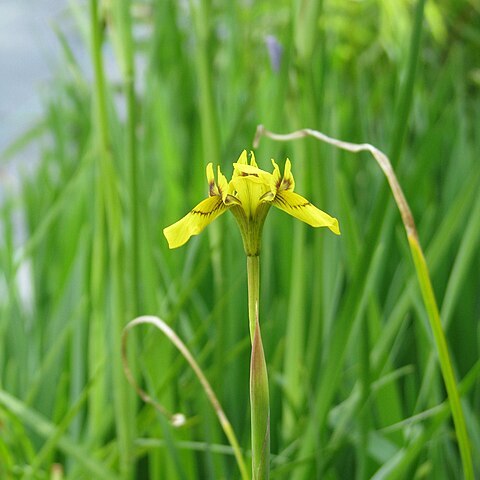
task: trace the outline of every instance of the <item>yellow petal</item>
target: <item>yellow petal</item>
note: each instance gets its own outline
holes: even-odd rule
[[[276,195],[276,193],[271,191],[267,191],[267,192],[263,194],[260,198],[260,202],[263,203],[265,202],[270,203],[273,201]]]
[[[266,192],[270,191],[269,183],[264,182],[261,178],[251,175],[244,175],[239,174],[233,178],[231,182],[236,190],[236,198],[240,201],[247,218],[253,218],[255,215],[259,205],[265,201],[260,199]]]
[[[240,200],[236,197],[234,195],[228,194],[225,199],[224,202],[227,206],[237,205],[241,206],[242,204]]]
[[[271,159],[272,164],[274,168],[274,170],[272,174],[272,186],[275,192],[278,190],[281,184],[282,177],[278,166],[274,159]]]
[[[256,162],[254,152],[252,151],[250,151],[250,165],[254,166],[252,167],[257,167],[258,169],[258,166]]]
[[[212,196],[202,201],[184,217],[172,225],[164,229],[163,232],[168,242],[170,249],[177,248],[183,245],[189,240],[191,236],[199,234],[204,228],[216,218],[226,211],[229,207],[224,204],[220,196]]]
[[[291,191],[285,190],[278,193],[272,203],[280,209],[302,221],[314,227],[327,227],[334,233],[338,235],[340,234],[338,220],[324,212],[320,210],[303,197]]]
[[[215,182],[214,174],[213,169],[213,164],[209,163],[206,168],[206,173],[209,190],[209,195],[212,196],[219,195],[218,187],[217,186]]]
[[[223,202],[225,202],[225,200],[228,194],[232,192],[229,191],[229,186],[228,182],[226,178],[222,173],[219,165],[218,167],[218,171],[217,175],[218,179],[218,189],[220,194],[221,194]]]
[[[281,189],[284,190],[293,191],[295,186],[295,181],[293,176],[291,172],[291,163],[289,159],[287,159],[285,165],[284,173],[281,185]]]
[[[292,191],[294,190],[295,184],[294,178],[291,172],[291,163],[289,159],[286,160],[283,177],[281,176],[279,167],[273,159],[271,159],[274,169],[272,174],[273,180],[273,184],[275,187],[275,191],[281,191],[285,190]]]
[[[247,157],[247,151],[245,150],[243,150],[239,157],[237,161],[237,163],[246,165],[248,164]]]
[[[271,174],[262,170],[257,167],[250,165],[246,165],[239,163],[233,163],[234,169],[236,175],[233,176],[248,176],[253,182],[258,183],[265,183],[269,185],[271,182]]]

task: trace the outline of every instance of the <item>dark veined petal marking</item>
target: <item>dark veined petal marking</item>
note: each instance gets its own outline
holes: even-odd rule
[[[314,227],[327,227],[334,233],[338,235],[340,232],[337,219],[320,210],[303,197],[295,192],[285,190],[277,193],[272,203],[278,208],[300,220]]]
[[[201,204],[197,205],[198,206],[193,209],[192,209],[190,213],[194,215],[198,215],[203,216],[208,218],[210,216],[216,213],[220,209],[222,208],[223,204],[222,197],[218,196],[217,202],[213,207],[211,210],[202,210],[198,208]]]
[[[225,205],[220,196],[213,196],[206,199],[201,202],[185,216],[177,222],[170,226],[164,229],[164,234],[169,244],[169,248],[176,248],[187,242],[191,236],[199,234],[205,227],[221,214],[228,210],[230,206]]]
[[[298,209],[306,207],[310,205],[313,206],[310,202],[304,199],[302,199],[306,201],[296,204],[287,202],[283,196],[282,195],[278,195],[275,197],[275,201],[279,201],[278,202],[283,204],[286,208],[289,208]],[[303,197],[298,196],[301,198]]]

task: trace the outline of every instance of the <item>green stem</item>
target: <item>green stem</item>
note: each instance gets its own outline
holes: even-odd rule
[[[248,297],[249,319],[249,325],[251,341],[253,346],[256,321],[256,309],[259,303],[259,277],[260,279],[259,271],[259,256],[247,256],[247,266],[248,288]]]
[[[91,43],[94,74],[95,124],[98,137],[96,138],[99,155],[99,178],[96,195],[100,196],[103,201],[102,205],[105,211],[106,228],[105,232],[108,239],[108,258],[112,285],[111,310],[112,314],[111,335],[113,386],[113,402],[118,442],[118,449],[120,473],[120,478],[127,480],[133,477],[133,459],[132,454],[134,431],[134,409],[130,402],[130,393],[127,389],[127,384],[124,378],[121,363],[120,349],[121,335],[124,323],[126,291],[123,278],[124,268],[123,234],[121,204],[117,185],[118,178],[113,161],[108,117],[106,84],[102,54],[102,39],[101,20],[99,16],[98,0],[90,0]]]
[[[139,308],[140,300],[139,277],[139,225],[138,164],[137,149],[136,126],[137,122],[136,113],[134,48],[132,28],[132,23],[130,11],[130,0],[124,0],[121,5],[122,11],[122,17],[125,27],[123,30],[124,44],[125,67],[124,78],[124,87],[126,99],[127,118],[126,147],[128,163],[130,186],[130,219],[131,223],[130,228],[130,256],[129,260],[130,266],[132,307],[135,315]]]
[[[438,308],[432,286],[428,269],[423,252],[416,236],[412,234],[408,234],[408,239],[416,270],[425,306],[427,311],[437,350],[439,361],[449,400],[453,419],[456,431],[464,472],[464,478],[467,480],[474,480],[474,475],[469,440],[459,394],[444,332],[442,326]]]
[[[249,320],[252,349],[250,373],[251,428],[252,444],[252,480],[265,480],[269,478],[270,434],[269,387],[265,357],[262,342],[258,315],[259,299],[259,256],[247,256],[248,293],[249,307]]]

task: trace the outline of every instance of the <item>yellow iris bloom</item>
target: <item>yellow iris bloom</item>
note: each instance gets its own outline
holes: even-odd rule
[[[289,214],[314,227],[326,227],[339,236],[340,232],[337,219],[320,210],[303,197],[294,192],[295,182],[291,170],[291,162],[287,158],[283,177],[277,164],[272,160],[274,169],[272,173],[259,169],[252,151],[249,164],[247,158],[247,152],[244,150],[234,165],[234,173],[229,183],[218,166],[217,181],[215,181],[212,163],[208,163],[206,171],[209,188],[209,197],[201,202],[179,221],[164,229],[164,234],[171,249],[179,247],[186,243],[191,236],[199,234],[204,228],[216,218],[229,209],[234,214],[241,231],[245,249],[247,255],[254,256],[259,254],[261,232],[266,216],[271,205],[273,205]]]

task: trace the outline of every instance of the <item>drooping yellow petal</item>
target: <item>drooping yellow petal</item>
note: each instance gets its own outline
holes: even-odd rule
[[[170,226],[165,228],[163,232],[168,242],[170,249],[177,248],[183,245],[193,236],[198,234],[210,223],[216,218],[225,212],[229,207],[223,203],[221,196],[216,195],[208,198],[201,202],[184,217]]]
[[[320,210],[309,202],[308,200],[294,192],[287,190],[278,192],[272,203],[273,205],[300,220],[314,227],[327,227],[334,233],[338,235],[340,234],[339,226],[337,219]]]

